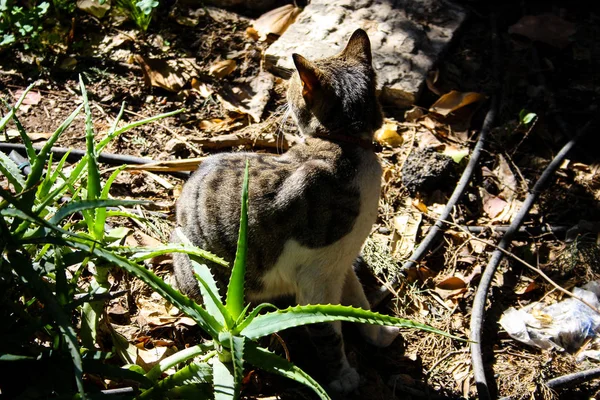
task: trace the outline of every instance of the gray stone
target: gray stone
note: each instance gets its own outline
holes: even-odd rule
[[[302,12],[296,21],[265,53],[264,64],[265,68],[280,76],[289,77],[293,69],[292,53],[298,53],[313,60],[334,55],[343,48],[352,33],[358,28],[363,28],[369,35],[371,41],[373,54],[373,64],[378,75],[378,87],[384,99],[404,108],[414,103],[425,82],[427,73],[433,66],[465,19],[467,14],[461,7],[445,0],[313,0]]]

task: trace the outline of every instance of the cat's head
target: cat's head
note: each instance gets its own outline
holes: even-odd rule
[[[307,136],[324,135],[331,133],[354,136],[358,138],[371,139],[374,131],[381,126],[383,119],[376,95],[375,73],[373,68],[370,41],[365,31],[359,28],[352,35],[344,50],[335,56],[311,62],[297,53],[292,55],[296,70],[290,79],[287,96],[294,117],[302,133]]]

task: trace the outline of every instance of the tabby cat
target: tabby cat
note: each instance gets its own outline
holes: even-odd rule
[[[360,28],[351,37],[345,49],[335,56],[312,62],[297,54],[292,54],[296,70],[290,80],[287,98],[293,117],[305,139],[280,156],[248,153],[226,153],[208,157],[185,185],[177,205],[177,225],[192,243],[230,261],[234,260],[239,226],[240,198],[245,162],[249,159],[249,206],[248,253],[246,277],[248,300],[254,302],[269,300],[280,296],[293,295],[298,304],[343,304],[369,309],[369,304],[352,266],[376,219],[382,170],[371,144],[374,131],[382,125],[382,115],[377,101],[369,38]],[[327,367],[330,392],[346,393],[356,389],[360,375],[347,363],[339,322],[308,325],[309,334]],[[181,291],[199,300],[200,292],[187,255],[176,254],[173,259],[176,283]],[[380,347],[388,346],[398,334],[397,328],[363,324],[359,326],[360,333],[371,343]],[[224,267],[210,266],[223,291],[230,273]],[[181,242],[174,232],[172,241]]]

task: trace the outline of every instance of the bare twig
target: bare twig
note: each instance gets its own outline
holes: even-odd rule
[[[206,149],[218,149],[239,146],[249,146],[265,148],[283,148],[283,150],[287,150],[291,145],[299,141],[299,137],[283,133],[281,141],[276,137],[262,137],[254,138],[249,135],[241,133],[235,133],[233,134],[222,135],[210,138],[200,139],[195,139],[194,143],[201,146]]]

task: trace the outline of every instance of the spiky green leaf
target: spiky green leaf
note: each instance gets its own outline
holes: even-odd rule
[[[27,87],[23,92],[15,104],[0,120],[0,130],[3,130],[8,122],[15,114],[21,105],[29,91],[35,86],[35,83],[33,83]]]
[[[227,292],[226,301],[226,306],[233,319],[237,320],[244,308],[244,285],[246,264],[247,252],[248,201],[249,163],[246,159],[246,164],[243,181],[240,217],[240,223],[237,246],[236,256],[232,270]]]
[[[82,250],[85,250],[106,261],[120,267],[132,275],[141,280],[169,302],[178,308],[197,323],[206,332],[212,337],[218,337],[218,333],[224,329],[222,325],[204,309],[194,301],[185,296],[158,277],[151,271],[127,259],[99,246],[91,246],[88,241],[77,238],[73,238],[68,241],[71,247]]]
[[[380,314],[375,312],[349,306],[335,305],[307,305],[301,306],[290,307],[286,309],[274,311],[266,314],[257,316],[239,333],[251,339],[259,338],[281,330],[297,326],[323,322],[329,322],[338,320],[359,323],[366,323],[424,330],[425,331],[435,333],[460,340],[462,340],[447,333],[424,324],[417,323],[409,320]]]
[[[213,375],[214,397],[215,400],[233,400],[239,398],[239,393],[236,392],[235,381],[234,376],[229,366],[224,363],[216,356],[213,360]]]
[[[112,199],[108,200],[84,200],[70,203],[61,207],[57,213],[48,221],[52,224],[58,224],[65,218],[70,215],[77,212],[104,207],[113,207],[126,205],[147,204],[149,203],[147,201],[135,200],[125,200]]]
[[[247,362],[268,372],[274,373],[291,379],[310,387],[321,399],[326,400],[330,398],[326,392],[315,380],[302,370],[290,362],[258,346],[250,340],[246,338],[244,355]]]
[[[70,321],[70,316],[67,315],[57,301],[53,293],[48,286],[33,268],[29,259],[19,253],[11,252],[8,255],[9,265],[14,269],[16,273],[25,278],[28,284],[34,291],[39,300],[41,301],[52,316],[52,319],[57,326],[66,345],[73,364],[73,375],[75,379],[79,394],[82,399],[87,399],[83,384],[83,369],[79,346],[76,333]]]
[[[165,392],[180,386],[199,384],[210,384],[213,380],[213,370],[212,366],[206,363],[192,363],[182,368],[175,373],[160,381],[154,386],[137,397],[137,399],[165,399]]]
[[[209,313],[220,323],[230,328],[233,324],[233,321],[228,311],[223,304],[215,281],[209,268],[205,264],[201,264],[195,260],[191,260],[195,276],[199,282],[203,303]]]
[[[17,164],[4,153],[0,151],[0,171],[14,187],[16,192],[20,193],[25,185],[25,180],[22,175]]]
[[[149,248],[135,248],[135,253],[131,255],[131,259],[135,261],[141,261],[163,255],[173,253],[182,253],[203,258],[225,267],[229,266],[228,265],[227,261],[207,251],[198,248],[192,245],[186,245],[170,243],[166,245]],[[127,250],[127,248],[118,248],[121,250]]]

